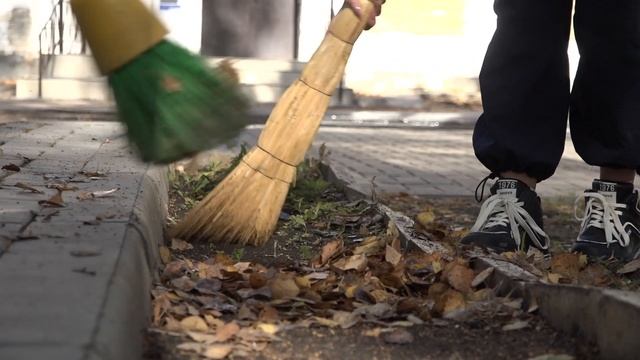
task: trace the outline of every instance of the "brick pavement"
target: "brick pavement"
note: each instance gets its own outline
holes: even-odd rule
[[[329,158],[333,168],[341,178],[350,182],[360,190],[369,193],[372,187],[372,180],[374,176],[377,192],[405,192],[418,195],[439,196],[472,196],[479,181],[488,175],[488,171],[476,160],[471,144],[472,130],[447,130],[335,127],[322,127],[309,154],[316,157],[319,145],[324,143],[331,152]],[[537,192],[546,197],[561,196],[574,196],[590,186],[592,179],[598,175],[598,169],[583,163],[577,155],[568,137],[563,158],[555,176],[540,184]],[[261,127],[255,126],[245,132],[239,141],[254,144]]]

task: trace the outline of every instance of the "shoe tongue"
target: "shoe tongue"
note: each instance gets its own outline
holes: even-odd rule
[[[503,195],[509,197],[517,197],[518,184],[518,180],[510,179],[500,179],[495,183],[495,188],[496,194]]]
[[[632,194],[633,190],[633,185],[625,183],[610,182],[598,180],[594,180],[592,185],[592,189],[605,197],[609,202],[614,203],[624,203],[627,198]]]

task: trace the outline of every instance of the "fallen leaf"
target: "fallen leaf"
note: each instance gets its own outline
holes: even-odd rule
[[[577,279],[580,270],[586,266],[586,258],[583,257],[582,254],[574,253],[562,253],[556,255],[552,258],[551,265],[551,271],[565,278],[572,279]]]
[[[324,245],[321,252],[320,259],[320,265],[325,265],[329,260],[343,249],[345,243],[341,239],[337,239],[330,242]]]
[[[520,330],[528,327],[530,321],[528,320],[524,321],[516,320],[502,327],[503,332],[504,331],[511,331]]]
[[[268,334],[273,335],[274,335],[280,330],[278,326],[273,324],[267,323],[259,323],[257,326],[258,329]]]
[[[473,280],[471,283],[471,287],[477,287],[483,283],[492,275],[495,269],[495,268],[492,267],[488,267],[477,275]]]
[[[14,185],[16,187],[30,192],[33,193],[43,194],[44,192],[26,184],[19,182]]]
[[[466,303],[462,294],[458,291],[451,289],[449,289],[441,295],[434,306],[434,310],[443,316],[455,311],[465,309],[466,307]]]
[[[292,277],[284,274],[278,274],[273,280],[269,282],[269,287],[272,293],[273,299],[280,299],[298,297],[300,290],[295,281]]]
[[[234,321],[231,322],[226,324],[217,330],[215,335],[216,337],[216,341],[219,342],[225,342],[229,340],[234,336],[240,331],[240,326]]]
[[[190,338],[199,343],[213,343],[217,341],[217,337],[215,335],[203,333],[198,332],[188,331],[187,334]]]
[[[159,250],[160,256],[160,258],[163,264],[169,264],[171,261],[171,257],[172,259],[171,253],[168,247],[164,246],[160,246]]]
[[[206,358],[211,359],[224,359],[230,354],[233,349],[233,345],[225,345],[219,344],[221,345],[212,345],[207,347],[203,354]]]
[[[351,270],[362,271],[367,268],[367,257],[362,254],[358,255],[354,255],[348,258],[343,258],[331,264],[338,269],[345,271]]]
[[[255,289],[264,287],[267,283],[268,279],[264,273],[251,273],[249,279],[249,283],[252,288]]]
[[[187,264],[181,260],[170,262],[170,263],[166,265],[161,277],[164,281],[169,280],[183,276],[188,270]]]
[[[42,200],[38,202],[38,204],[44,207],[64,207],[65,205],[62,196],[62,192],[58,190],[57,193],[47,200]]]
[[[621,275],[626,274],[633,273],[640,269],[640,259],[636,259],[627,263],[621,268],[616,272]]]
[[[4,170],[16,172],[20,172],[21,169],[20,168],[18,165],[11,163],[6,165],[5,165],[0,169]]]
[[[453,262],[448,264],[443,273],[443,277],[444,277],[451,287],[464,293],[467,293],[471,291],[471,284],[475,277],[475,273],[471,269],[459,262]]]
[[[118,188],[113,188],[113,189],[102,191],[87,192],[85,191],[80,192],[77,196],[77,199],[83,201],[81,200],[86,200],[94,198],[101,198],[108,197],[112,195],[120,189]]]
[[[358,255],[363,254],[368,256],[369,255],[375,254],[379,252],[384,248],[385,244],[385,240],[376,236],[372,236],[367,238],[357,247],[353,250],[353,255]]]
[[[398,345],[409,344],[414,341],[414,337],[411,333],[404,329],[396,329],[391,332],[386,333],[383,335],[383,339],[386,343],[391,344]]]
[[[554,284],[558,284],[560,280],[561,276],[558,274],[553,273],[549,272],[547,275],[547,280],[548,278],[549,283]]]
[[[253,312],[246,303],[242,304],[236,315],[237,319],[240,320],[248,320],[253,321],[257,320],[257,315],[253,313]]]
[[[222,282],[217,279],[201,279],[195,284],[194,289],[203,294],[214,295],[221,290],[222,286]]]
[[[176,347],[178,350],[194,352],[200,353],[203,349],[203,345],[199,343],[195,342],[186,342],[178,345]]]
[[[173,238],[171,242],[171,250],[178,251],[183,251],[193,249],[193,245],[185,241],[178,239]]]
[[[195,283],[188,277],[186,276],[182,276],[182,277],[171,280],[171,284],[174,288],[187,292],[191,291],[195,287]]]
[[[262,309],[259,315],[259,320],[264,323],[275,323],[279,321],[279,316],[278,312],[274,307],[267,305],[265,305]]]
[[[435,213],[430,209],[417,214],[415,219],[417,224],[418,224],[424,228],[428,228],[432,225],[435,220]]]
[[[530,358],[527,360],[575,360],[575,357],[569,355],[563,354],[544,354],[546,355],[535,356],[537,357]]]
[[[189,331],[197,331],[204,332],[208,330],[208,326],[206,322],[202,318],[198,316],[189,316],[180,321],[180,325],[182,329]]]
[[[342,329],[347,329],[352,327],[358,323],[360,319],[358,315],[354,313],[342,311],[334,311],[333,314],[332,320],[338,324]]]
[[[391,264],[395,267],[399,266],[398,265],[402,260],[402,254],[399,252],[393,247],[389,245],[386,246],[385,257],[385,261],[386,261]]]

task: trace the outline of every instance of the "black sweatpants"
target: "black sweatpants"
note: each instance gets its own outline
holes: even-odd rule
[[[541,181],[551,176],[559,163],[564,147],[568,114],[570,119],[571,133],[575,148],[586,163],[596,166],[640,169],[640,0],[576,0],[574,27],[581,58],[573,88],[570,93],[567,49],[570,32],[572,0],[495,0],[494,9],[498,16],[497,29],[489,46],[480,75],[484,112],[476,124],[473,140],[476,156],[492,172],[512,171],[525,173]]]

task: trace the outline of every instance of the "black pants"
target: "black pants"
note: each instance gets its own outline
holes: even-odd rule
[[[514,171],[523,172],[540,181],[552,176],[559,162],[564,148],[567,120],[569,114],[572,138],[577,152],[590,165],[607,167],[640,169],[640,0],[576,0],[574,27],[581,58],[573,89],[570,93],[567,49],[570,32],[572,0],[495,0],[494,9],[498,16],[497,28],[487,52],[480,76],[484,112],[476,124],[473,140],[476,156],[492,172]]]

